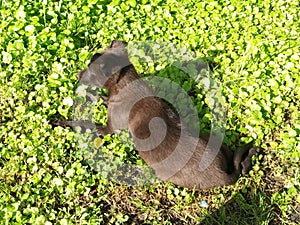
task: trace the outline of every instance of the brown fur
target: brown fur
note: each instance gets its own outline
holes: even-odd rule
[[[138,76],[134,67],[129,61],[127,53],[125,49],[126,43],[119,41],[113,41],[109,48],[100,54],[96,54],[92,59],[88,69],[84,70],[78,74],[79,82],[88,85],[96,85],[108,89],[109,96],[108,105],[108,122],[106,127],[97,127],[97,135],[103,135],[110,134],[119,129],[128,129],[132,135],[136,148],[144,161],[155,170],[156,175],[163,180],[167,180],[184,187],[203,189],[219,186],[232,184],[237,180],[240,174],[248,172],[251,166],[251,156],[256,153],[256,149],[248,145],[234,153],[223,146],[219,150],[214,148],[214,146],[207,146],[208,141],[204,138],[193,137],[180,122],[179,116],[162,100],[154,95],[151,88]],[[213,151],[218,151],[212,163],[203,171],[199,170],[200,162],[207,147],[209,149],[208,156],[213,155]],[[63,123],[66,125],[72,125],[72,123]]]

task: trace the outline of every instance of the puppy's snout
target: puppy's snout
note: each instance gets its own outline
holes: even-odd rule
[[[76,76],[79,81],[81,79],[83,75],[86,70],[85,68],[84,70],[83,70],[78,73],[77,74]]]

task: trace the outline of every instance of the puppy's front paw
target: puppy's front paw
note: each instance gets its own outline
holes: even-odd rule
[[[88,129],[92,131],[93,131],[96,126],[92,123],[88,121],[78,120],[80,121],[66,121],[58,119],[55,120],[51,122],[50,123],[54,126],[69,127],[73,129],[74,131],[75,127],[79,127],[83,130],[81,131],[86,131]]]
[[[107,135],[110,134],[114,133],[106,126],[97,126],[96,129],[97,136],[102,137],[102,138]]]
[[[67,127],[68,126],[67,121],[64,121],[60,119],[56,119],[52,121],[50,121],[50,124],[55,127],[59,126],[63,127]]]

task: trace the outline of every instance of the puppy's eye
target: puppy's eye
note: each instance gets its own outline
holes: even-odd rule
[[[90,64],[97,60],[102,54],[103,53],[97,53],[93,55],[91,59]]]

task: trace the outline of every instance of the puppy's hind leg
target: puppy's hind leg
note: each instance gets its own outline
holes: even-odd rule
[[[259,151],[259,148],[255,147],[253,147],[253,143],[251,141],[250,143],[239,149],[235,152],[234,157],[234,166],[236,171],[241,174],[247,174],[251,169],[252,165],[251,160],[252,162],[252,156],[257,155]]]
[[[241,163],[242,169],[242,174],[246,174],[251,170],[252,164],[252,156],[257,155],[259,151],[259,148],[253,147],[249,149],[248,154]]]

